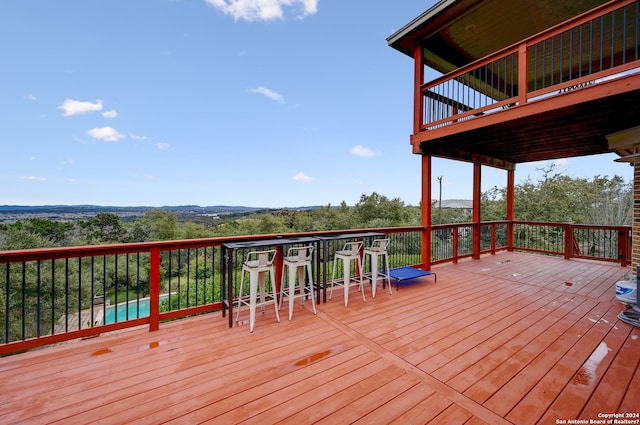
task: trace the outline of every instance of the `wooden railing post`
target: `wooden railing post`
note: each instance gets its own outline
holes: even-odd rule
[[[629,252],[626,250],[629,245],[628,236],[628,232],[620,228],[618,231],[618,248],[617,246],[618,257],[623,267],[630,265],[628,258],[630,258]]]
[[[528,91],[528,73],[527,50],[527,44],[528,43],[524,42],[519,45],[518,52],[518,97],[517,95],[519,105],[524,105],[527,103]]]
[[[491,254],[494,255],[496,254],[496,223],[492,223],[491,226]]]
[[[566,259],[570,259],[572,256],[574,243],[573,232],[573,226],[570,224],[565,224],[564,227],[565,236],[564,257]]]
[[[285,257],[285,254],[283,246],[276,246],[275,269],[275,282],[272,283],[279,297],[284,270],[283,261]],[[294,283],[289,282],[289,285],[292,285]]]
[[[149,327],[150,331],[155,331],[159,330],[159,326],[160,304],[159,300],[160,290],[160,247],[152,247],[150,253],[150,270],[149,275],[150,283],[150,316]]]
[[[452,262],[455,264],[459,263],[458,262],[459,246],[459,233],[460,227],[456,226],[453,229],[453,235],[452,233],[453,241],[453,246],[452,250],[453,258]]]

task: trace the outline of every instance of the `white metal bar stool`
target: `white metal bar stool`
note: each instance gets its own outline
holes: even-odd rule
[[[360,255],[362,247],[362,241],[356,242],[347,242],[344,246],[343,250],[335,252],[334,258],[330,292],[329,299],[331,299],[334,285],[343,286],[344,290],[344,300],[345,308],[348,304],[349,289],[353,280],[357,281],[359,290],[362,291],[363,302],[365,299],[364,289],[362,281],[362,275],[363,271],[362,264],[362,259]],[[336,282],[335,275],[337,268],[337,260],[343,260],[343,279]],[[359,268],[356,277],[351,277],[351,262],[356,260],[356,264]]]
[[[276,295],[274,262],[276,255],[276,250],[267,250],[265,251],[253,251],[248,253],[242,268],[242,277],[239,292],[236,320],[238,322],[240,314],[240,309],[242,304],[248,305],[250,309],[250,333],[254,330],[256,308],[259,304],[264,314],[266,304],[273,303],[276,315],[277,322],[280,322]],[[244,282],[246,273],[249,273],[250,286],[249,297],[248,301],[243,293]],[[265,274],[270,272],[270,281],[272,288],[270,295],[265,293]],[[258,286],[260,290],[260,303],[257,302]]]
[[[317,314],[316,309],[313,285],[312,262],[312,255],[315,248],[311,245],[302,247],[292,247],[288,249],[288,254],[283,260],[283,268],[288,268],[288,274],[283,270],[280,293],[279,307],[281,307],[285,293],[288,297],[289,301],[289,320],[292,320],[294,303],[295,298],[302,298],[303,303],[308,295],[310,295],[314,315]],[[307,272],[307,280],[305,277],[305,268]],[[289,291],[285,292],[285,285]],[[297,285],[296,282],[296,274],[297,276]],[[298,295],[295,291],[299,291]]]
[[[366,264],[366,255],[370,256],[372,292],[372,297],[375,298],[376,294],[377,283],[379,272],[379,260],[382,256],[384,263],[383,284],[384,286],[385,280],[389,288],[389,293],[392,294],[391,285],[391,280],[389,274],[389,268],[388,253],[387,249],[389,244],[390,239],[375,239],[370,246],[364,249],[365,262]]]

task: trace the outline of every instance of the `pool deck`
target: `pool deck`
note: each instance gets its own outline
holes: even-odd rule
[[[229,330],[219,312],[165,323],[155,333],[142,328],[0,358],[0,417],[2,423],[214,423],[299,424],[303,423],[440,424],[555,424],[568,419],[598,420],[604,414],[638,415],[640,408],[640,330],[616,319],[624,307],[615,300],[614,285],[630,270],[616,264],[515,253],[503,253],[434,267],[438,281],[429,276],[402,285],[390,295],[381,289],[373,300],[368,289],[366,303],[353,293],[346,309],[338,292],[313,315],[309,303],[296,304],[292,321],[288,321],[283,307],[281,323],[277,323],[272,308],[258,316],[254,333],[249,333],[245,308],[239,325]]]

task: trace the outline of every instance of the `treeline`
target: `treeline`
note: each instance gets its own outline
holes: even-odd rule
[[[344,202],[336,207],[329,205],[310,210],[271,210],[243,215],[219,216],[223,219],[209,218],[182,222],[176,213],[159,209],[150,210],[134,221],[122,221],[116,213],[97,213],[94,217],[67,222],[36,218],[0,225],[0,250],[8,250],[62,246],[70,246],[185,239],[254,234],[303,232],[359,228],[410,226],[420,224],[420,206],[407,205],[398,198],[389,198],[374,192],[369,195],[362,195],[359,201],[351,207]],[[592,179],[572,178],[557,172],[552,166],[545,169],[542,177],[535,182],[529,179],[515,188],[516,219],[544,222],[570,222],[582,224],[615,225],[631,225],[633,186],[617,175],[612,178],[597,176]],[[482,221],[503,220],[506,214],[505,189],[495,188],[482,194]],[[471,211],[463,209],[439,209],[435,200],[432,207],[433,223],[462,223],[471,221]]]

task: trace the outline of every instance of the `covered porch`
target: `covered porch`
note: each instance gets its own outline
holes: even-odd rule
[[[412,59],[414,69],[413,132],[410,138],[413,153],[422,156],[422,225],[431,226],[433,190],[432,157],[472,163],[473,223],[481,223],[482,167],[492,167],[505,171],[506,205],[505,217],[509,220],[519,219],[514,194],[516,168],[518,164],[615,152],[621,157],[615,161],[631,163],[634,167],[635,219],[640,215],[637,203],[640,184],[640,117],[635,106],[640,92],[640,3],[636,0],[570,0],[559,2],[536,0],[517,2],[501,0],[441,0],[386,39],[389,46]],[[640,234],[634,219],[634,264],[638,263],[640,248]],[[424,234],[422,260],[428,267],[430,235]],[[478,235],[474,235],[474,257],[478,258],[480,242]],[[432,70],[442,74],[431,81]]]
[[[599,420],[603,414],[630,414],[626,418],[637,420],[640,392],[640,329],[616,320],[624,306],[615,300],[614,284],[631,270],[614,263],[509,252],[434,266],[438,281],[429,278],[401,285],[392,295],[379,290],[376,299],[354,297],[345,309],[338,291],[330,302],[319,305],[317,317],[311,313],[310,305],[296,305],[293,320],[276,323],[272,310],[259,316],[253,335],[243,324],[230,329],[218,311],[164,324],[157,332],[148,332],[147,327],[111,333],[55,347],[0,358],[0,377],[6,390],[0,394],[0,414],[4,422],[71,423],[392,423],[544,424],[574,418]]]

